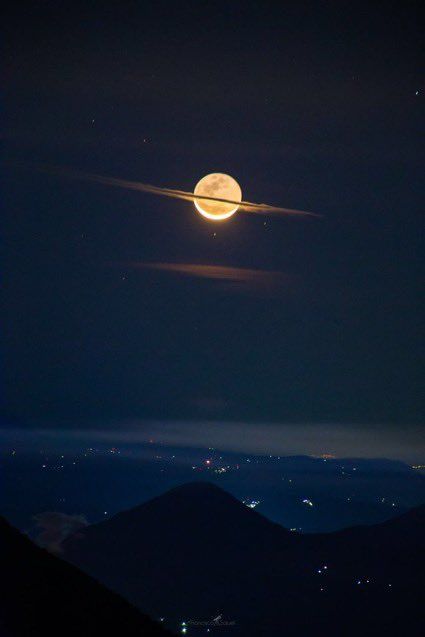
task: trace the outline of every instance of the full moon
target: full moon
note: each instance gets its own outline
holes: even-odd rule
[[[237,181],[227,174],[219,173],[212,173],[202,178],[197,184],[194,191],[195,198],[194,203],[199,213],[208,219],[215,221],[223,220],[232,216],[238,210],[239,205],[222,201],[209,201],[206,199],[196,199],[196,195],[229,200],[233,202],[239,202],[243,199],[241,189]]]

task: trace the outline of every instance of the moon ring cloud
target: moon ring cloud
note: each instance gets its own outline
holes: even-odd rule
[[[133,190],[159,196],[172,198],[189,201],[194,203],[195,199],[201,199],[212,202],[219,202],[238,205],[239,210],[253,213],[262,214],[268,214],[273,213],[285,215],[302,216],[320,217],[321,215],[311,212],[272,205],[264,203],[255,203],[243,200],[237,201],[216,197],[200,195],[196,195],[192,192],[169,188],[156,186],[140,182],[105,176],[63,168],[44,166],[39,169],[50,174],[54,174],[74,179],[88,181],[129,190]]]

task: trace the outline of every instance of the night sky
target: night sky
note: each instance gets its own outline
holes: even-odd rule
[[[414,426],[417,445],[423,414],[420,386],[422,247],[423,158],[420,152],[423,117],[422,36],[418,3],[359,4],[347,3],[245,3],[220,3],[32,3],[32,7],[10,9],[4,25],[6,47],[3,131],[5,211],[3,257],[5,307],[4,423],[9,427],[81,427],[149,420],[334,424],[351,429],[361,425],[379,433],[377,449],[389,429],[401,435]],[[70,179],[38,170],[45,164],[190,191],[204,174],[223,171],[238,179],[245,199],[316,212],[321,218],[299,218],[241,213],[216,225],[202,218],[191,203]],[[212,279],[195,266],[218,266]]]

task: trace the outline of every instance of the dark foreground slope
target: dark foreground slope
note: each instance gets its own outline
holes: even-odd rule
[[[111,634],[140,637],[165,637],[172,635],[135,608],[126,601],[71,565],[35,546],[31,541],[9,525],[4,519],[0,518],[0,544],[2,553],[1,572],[2,589],[0,605],[0,635],[6,637],[35,637],[40,636],[81,637]]]
[[[177,488],[139,507],[87,528],[64,544],[66,557],[154,616],[163,615],[173,627],[183,620],[207,620],[220,614],[235,625],[227,629],[234,636],[300,636],[313,634],[331,636],[423,634],[421,607],[422,574],[424,570],[424,508],[416,509],[392,521],[371,527],[359,527],[331,534],[305,535],[290,532],[253,511],[219,488],[207,483],[196,483]]]

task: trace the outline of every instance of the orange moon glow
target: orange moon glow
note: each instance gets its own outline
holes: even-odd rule
[[[228,219],[238,210],[239,206],[234,203],[242,201],[242,194],[241,189],[237,181],[227,174],[219,173],[212,173],[202,178],[197,184],[194,191],[195,198],[194,201],[196,207],[200,214],[210,220],[217,221]],[[204,197],[210,197],[231,201],[216,201],[205,199],[197,199],[196,195]]]

